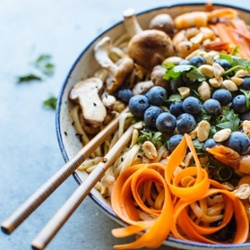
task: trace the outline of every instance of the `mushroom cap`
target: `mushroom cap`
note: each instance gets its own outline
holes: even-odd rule
[[[128,55],[133,59],[135,63],[148,70],[151,70],[154,66],[160,64],[167,57],[174,55],[174,49],[172,41],[170,37],[162,31],[153,29],[151,30],[145,30],[133,36],[130,41],[128,45]]]
[[[169,14],[163,13],[164,14],[159,14],[152,18],[149,24],[149,29],[155,29],[160,30],[170,35],[172,35],[174,32],[174,26],[175,28],[174,22],[172,18]]]
[[[99,93],[100,89],[103,87],[103,83],[100,79],[96,77],[92,77],[85,80],[81,81],[74,85],[74,86],[70,92],[69,97],[71,100],[76,101],[80,104],[84,119],[85,119],[87,123],[97,126],[102,124],[105,120],[107,113],[106,109],[100,98]]]

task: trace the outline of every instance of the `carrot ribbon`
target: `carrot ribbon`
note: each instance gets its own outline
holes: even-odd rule
[[[247,240],[249,231],[249,222],[243,205],[239,199],[232,193],[227,190],[219,183],[213,180],[209,179],[207,172],[203,169],[200,163],[191,139],[189,135],[185,134],[181,142],[169,157],[166,166],[162,163],[140,164],[132,166],[119,175],[115,183],[111,196],[111,204],[114,211],[128,226],[121,228],[113,229],[112,234],[116,237],[125,237],[136,234],[141,235],[133,242],[121,245],[115,245],[114,248],[119,249],[133,249],[145,247],[152,248],[156,248],[160,246],[170,233],[178,239],[216,244],[222,243],[208,237],[227,225],[234,215],[236,222],[236,232],[232,243],[242,243]],[[206,199],[215,195],[220,195],[223,202],[213,209],[219,209],[222,205],[224,213],[220,213],[215,216],[210,215]],[[195,165],[176,171],[184,159],[188,148],[192,153]],[[210,226],[209,222],[221,219],[219,226]]]

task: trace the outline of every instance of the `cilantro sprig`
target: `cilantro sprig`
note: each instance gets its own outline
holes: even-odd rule
[[[31,72],[17,77],[17,82],[20,83],[35,81],[42,81],[46,79],[46,77],[52,77],[54,73],[55,69],[55,65],[52,62],[52,56],[48,54],[42,54],[40,55],[30,63],[30,70]]]
[[[250,72],[250,60],[246,59],[237,56],[226,54],[222,54],[222,52],[219,56],[220,59],[224,59],[228,61],[231,65],[232,67],[225,72],[224,75],[230,75],[231,72],[235,72],[239,70],[240,69],[246,70],[246,71]]]
[[[166,63],[163,67],[167,69],[167,70],[164,76],[162,77],[166,80],[169,80],[181,77],[183,73],[184,74],[185,73],[188,78],[192,81],[194,82],[198,81],[201,82],[205,80],[206,80],[206,78],[198,69],[198,68],[192,65],[175,65],[172,63]]]
[[[57,98],[53,96],[52,96],[47,99],[43,101],[43,105],[45,108],[55,110],[56,108],[57,102]]]
[[[148,131],[144,130],[145,131],[141,130],[140,133],[140,135],[137,140],[137,143],[144,143],[145,141],[149,141],[153,143],[156,147],[157,148],[161,147],[163,144],[162,134],[161,132],[157,132],[146,130]]]
[[[240,123],[240,119],[238,114],[235,113],[233,109],[230,109],[230,107],[225,107],[223,110],[222,114],[221,116],[217,118],[216,123],[216,127],[220,129],[230,128],[232,131],[236,131],[239,130]]]

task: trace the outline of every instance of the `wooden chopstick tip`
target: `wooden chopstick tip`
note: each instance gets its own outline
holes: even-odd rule
[[[1,224],[1,228],[2,232],[9,235],[14,231],[15,227],[11,224],[10,224],[6,221],[5,221]]]

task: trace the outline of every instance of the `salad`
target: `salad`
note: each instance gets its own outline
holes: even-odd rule
[[[95,45],[94,56],[100,67],[94,75],[75,84],[70,93],[69,98],[73,104],[71,112],[77,134],[83,146],[127,106],[130,111],[121,115],[118,130],[114,133],[78,169],[90,173],[132,123],[133,134],[130,142],[112,166],[106,172],[96,187],[105,198],[110,201],[113,211],[129,226],[112,230],[114,237],[125,237],[139,233],[140,235],[135,241],[127,244],[113,246],[117,249],[126,249],[146,247],[153,248],[159,247],[167,237],[214,244],[225,243],[245,243],[249,238],[250,202],[250,94],[250,35],[247,25],[238,15],[237,11],[231,8],[216,9],[210,4],[206,4],[203,12],[194,12],[172,17],[167,13],[156,15],[150,22],[146,30],[141,28],[132,9],[124,11],[124,26],[127,33],[113,41],[108,37],[101,38]]]

